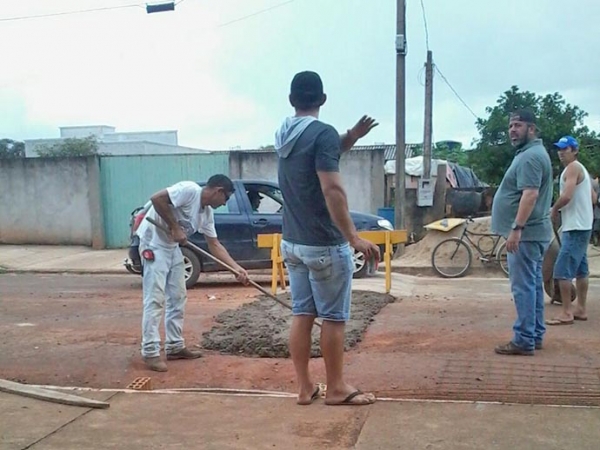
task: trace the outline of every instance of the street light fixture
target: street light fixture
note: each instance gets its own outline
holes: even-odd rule
[[[148,14],[160,12],[173,11],[175,10],[175,2],[173,1],[174,2],[169,2],[157,4],[148,4],[146,5],[146,9]]]

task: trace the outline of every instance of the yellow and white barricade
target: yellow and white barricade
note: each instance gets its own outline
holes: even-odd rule
[[[385,267],[385,283],[386,293],[389,293],[391,289],[391,262],[393,254],[393,245],[407,242],[407,234],[406,230],[380,230],[376,231],[362,231],[358,233],[360,237],[369,241],[377,245],[385,245],[383,259]],[[274,295],[277,291],[278,282],[282,290],[286,291],[285,270],[280,249],[282,234],[258,234],[258,248],[271,248],[272,272],[272,291]]]

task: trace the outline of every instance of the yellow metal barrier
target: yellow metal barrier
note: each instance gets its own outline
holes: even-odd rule
[[[359,232],[359,236],[377,245],[385,245],[383,261],[385,265],[385,281],[386,293],[389,293],[391,289],[391,262],[393,250],[392,245],[407,242],[407,232],[404,230],[397,230],[389,231],[385,231],[365,231]],[[258,234],[258,248],[271,248],[272,270],[272,293],[276,294],[278,282],[284,291],[286,290],[285,273],[280,247],[282,234]]]

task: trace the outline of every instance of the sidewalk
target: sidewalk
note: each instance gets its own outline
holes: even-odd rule
[[[434,271],[430,262],[430,254],[428,258],[424,258],[418,263],[411,262],[409,265],[402,257],[391,260],[392,271],[409,275],[422,276],[428,276],[439,277]],[[503,278],[507,278],[500,268],[491,264],[486,266],[477,260],[477,255],[474,253],[472,265],[467,276],[496,277]],[[588,248],[588,262],[590,273],[590,278],[600,278],[600,247],[595,247],[591,245]],[[380,264],[379,269],[383,270],[384,265]]]
[[[76,273],[121,274],[127,274],[123,262],[127,256],[127,249],[94,250],[89,247],[77,246],[0,245],[0,269],[12,272],[64,273]],[[429,264],[424,263],[407,265],[401,257],[392,261],[392,271],[410,275],[429,276],[437,276]],[[600,248],[590,246],[588,252],[588,260],[591,278],[600,278]],[[485,266],[474,260],[470,275],[506,277],[499,269],[492,266]],[[385,266],[381,263],[378,270],[383,271]]]
[[[62,272],[81,273],[126,274],[127,272],[123,264],[124,260],[127,256],[127,249],[95,250],[84,246],[14,245],[0,245],[0,269],[15,272],[27,272],[58,273]]]
[[[301,407],[296,405],[294,399],[267,395],[247,396],[178,392],[165,393],[151,392],[69,391],[70,393],[109,402],[110,409],[96,410],[60,405],[0,392],[0,447],[7,450],[26,449],[147,449],[170,448],[205,449],[362,449],[472,449],[553,450],[572,449],[585,450],[598,448],[600,409],[476,403],[380,401],[371,406],[353,407],[327,407],[320,398],[313,405]]]

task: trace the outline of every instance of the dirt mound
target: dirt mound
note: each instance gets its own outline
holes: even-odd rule
[[[289,329],[291,324],[292,316],[290,312],[266,296],[261,296],[254,302],[245,304],[234,310],[227,310],[214,318],[218,325],[203,334],[202,348],[219,351],[226,354],[279,358],[289,358],[288,343]],[[353,291],[351,318],[346,325],[346,337],[345,341],[346,349],[353,347],[362,340],[363,334],[375,315],[387,304],[396,301],[392,295],[363,291]],[[311,354],[312,358],[321,356],[319,344],[319,328],[315,326],[313,330],[313,344]],[[277,296],[290,304],[291,300],[289,294],[282,294]]]
[[[428,230],[424,237],[418,242],[412,245],[406,247],[405,253],[400,259],[403,266],[430,266],[432,252],[436,245],[440,242],[451,237],[459,237],[462,233],[464,225],[461,225],[448,232],[433,230]],[[475,218],[473,223],[468,223],[468,229],[473,232],[480,233],[491,233],[491,219],[488,215],[487,217]],[[483,237],[479,243],[480,247],[484,250],[491,250],[493,244],[490,239]],[[477,243],[478,237],[471,238]]]

